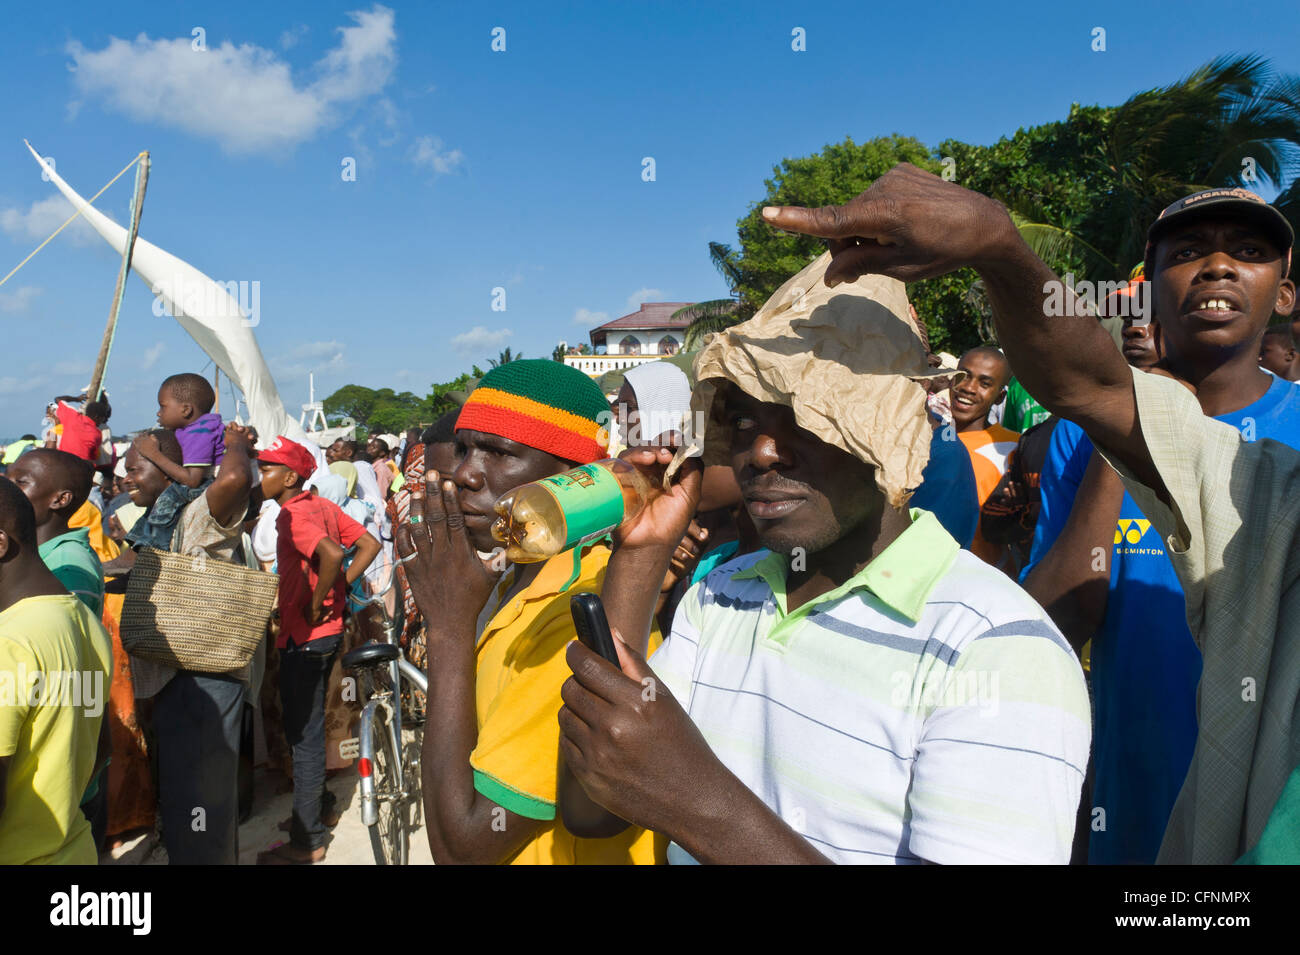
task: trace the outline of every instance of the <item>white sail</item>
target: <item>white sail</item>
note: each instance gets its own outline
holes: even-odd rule
[[[189,264],[140,237],[136,237],[131,264],[133,270],[161,300],[167,314],[171,314],[243,394],[250,421],[264,444],[281,434],[301,443],[310,440],[298,422],[289,417],[252,331],[252,324],[228,289]],[[125,249],[127,230],[107,218],[72,189],[28,142],[24,141],[48,177],[81,215],[120,255]]]

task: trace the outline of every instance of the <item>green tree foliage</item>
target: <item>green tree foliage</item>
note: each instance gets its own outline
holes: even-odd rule
[[[828,145],[817,155],[782,160],[765,183],[766,192],[738,222],[739,250],[713,243],[710,252],[716,266],[720,260],[726,263],[736,284],[732,286],[746,314],[752,315],[780,285],[824,251],[824,242],[812,237],[782,233],[771,228],[760,216],[764,205],[795,205],[815,207],[846,202],[899,162],[909,162],[937,173],[939,165],[930,157],[929,149],[915,139],[897,135],[871,140],[860,145],[849,138],[841,143]]]
[[[428,400],[428,418],[429,424],[460,406],[453,393],[458,392],[463,395],[486,373],[475,364],[470,373],[463,373],[455,379],[448,382],[433,385]]]
[[[327,418],[335,423],[345,417],[352,417],[360,427],[370,431],[397,433],[416,424],[427,415],[427,401],[410,392],[395,393],[391,388],[373,389],[358,385],[346,385],[324,400],[323,405]]]
[[[340,388],[322,402],[324,412],[328,420],[335,423],[345,417],[350,417],[362,425],[368,423],[379,394],[374,390],[363,386],[349,384]]]
[[[489,359],[490,367],[495,368],[509,362],[522,359],[524,356],[520,353],[512,353],[511,348],[507,347],[504,351],[500,352],[496,359]]]
[[[471,370],[448,382],[434,384],[428,395],[422,398],[409,391],[398,393],[389,388],[375,389],[353,384],[343,386],[323,401],[323,409],[330,423],[337,426],[345,416],[354,418],[361,433],[382,432],[399,434],[407,428],[426,425],[459,406],[455,393],[460,392],[462,397],[486,373],[475,364]]]
[[[1169,86],[1141,92],[1115,107],[1073,105],[1064,120],[1021,129],[988,147],[948,139],[932,152],[916,140],[894,134],[858,145],[851,139],[825,147],[818,155],[783,160],[766,183],[766,192],[738,222],[739,250],[711,242],[710,255],[717,267],[721,258],[734,277],[733,290],[745,314],[752,314],[780,285],[825,248],[819,239],[781,234],[763,223],[760,207],[769,204],[815,206],[844,203],[898,162],[906,161],[998,199],[1007,206],[1027,243],[1056,271],[1094,280],[1122,280],[1142,257],[1146,230],[1162,208],[1183,195],[1213,186],[1274,184],[1283,190],[1277,204],[1294,218],[1300,197],[1292,180],[1300,166],[1300,78],[1274,74],[1266,60],[1256,56],[1219,57]],[[933,350],[959,353],[987,338],[991,328],[987,305],[971,269],[909,285],[908,294],[927,327]]]

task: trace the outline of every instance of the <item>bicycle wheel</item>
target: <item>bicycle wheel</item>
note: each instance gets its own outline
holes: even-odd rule
[[[422,795],[421,758],[423,728],[418,726],[404,728],[406,737],[403,746],[403,772],[409,799],[408,831],[413,832],[421,828],[423,820],[423,802]]]
[[[398,780],[398,754],[393,738],[392,725],[384,709],[375,713],[374,729],[374,760],[373,775],[378,818],[375,824],[369,827],[372,848],[377,865],[406,865],[408,860],[409,816],[409,799]]]

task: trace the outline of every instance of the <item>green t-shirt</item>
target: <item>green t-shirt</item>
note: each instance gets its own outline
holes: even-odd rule
[[[78,528],[50,540],[38,547],[38,554],[47,567],[69,592],[80,599],[96,616],[102,616],[105,587],[101,562],[91,546],[88,528]]]
[[[1016,379],[1012,378],[1007,388],[1005,408],[1001,424],[1010,430],[1020,433],[1050,417],[1050,413],[1028,394]]]
[[[1268,820],[1258,843],[1239,860],[1236,864],[1300,865],[1300,767],[1291,774]]]

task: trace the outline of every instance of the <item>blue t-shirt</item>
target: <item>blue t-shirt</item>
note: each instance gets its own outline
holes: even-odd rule
[[[1187,624],[1184,594],[1159,535],[1126,490],[1117,523],[1106,615],[1092,642],[1091,672],[1095,703],[1093,808],[1105,810],[1104,827],[1092,829],[1088,862],[1095,864],[1153,864],[1167,823],[1191,760],[1197,736],[1196,693],[1202,661]],[[1042,504],[1029,563],[1021,574],[1022,581],[1059,537],[1094,448],[1078,424],[1063,420],[1053,434],[1040,485]],[[1239,429],[1247,440],[1269,438],[1300,449],[1300,388],[1276,378],[1266,393],[1253,405],[1215,418]],[[1094,828],[1104,820],[1093,814]]]
[[[969,453],[951,429],[942,427],[934,430],[931,443],[929,460],[923,471],[921,485],[916,489],[909,502],[909,506],[933,512],[946,531],[965,549],[970,549],[978,525],[980,513],[975,479]],[[945,432],[952,436],[951,440],[942,439]]]

